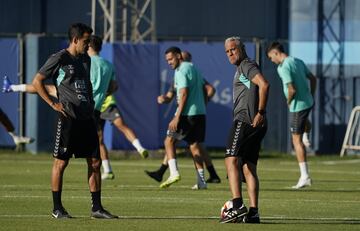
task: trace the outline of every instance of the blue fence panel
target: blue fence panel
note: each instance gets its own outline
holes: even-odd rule
[[[115,67],[117,80],[119,88],[115,95],[117,100],[118,106],[127,125],[134,131],[144,147],[151,149],[159,148],[158,139],[159,134],[158,130],[159,124],[158,113],[158,106],[156,102],[156,98],[159,90],[158,71],[158,46],[151,44],[142,45],[122,44],[105,44],[102,52],[102,56],[112,61]],[[106,139],[112,134],[112,141],[110,146],[108,140],[105,142],[113,149],[133,149],[132,145],[125,138],[114,126],[110,134],[108,131],[104,134]]]
[[[10,80],[17,84],[18,80],[18,72],[19,50],[19,44],[17,39],[11,38],[4,39],[0,39],[0,64],[0,73],[1,87],[2,85],[3,76],[8,76]],[[18,128],[19,120],[19,113],[18,109],[19,105],[19,94],[12,94],[0,93],[0,107],[7,115],[13,124],[16,132],[19,132],[19,126]],[[3,126],[0,126],[0,146],[12,146],[14,145],[13,141],[6,131]]]

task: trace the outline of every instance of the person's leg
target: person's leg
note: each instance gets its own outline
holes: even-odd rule
[[[32,94],[37,94],[37,91],[32,84],[12,84],[10,81],[6,88],[4,83],[3,90],[3,91],[7,93],[10,92],[24,92]],[[52,84],[46,84],[45,87],[49,95],[53,96],[53,97],[57,98],[57,96],[56,87]]]
[[[100,169],[101,163],[101,159],[93,158],[87,158],[88,172],[88,180],[92,201],[91,217],[94,218],[106,219],[110,219],[119,218],[116,216],[111,214],[103,208],[101,201],[101,174]]]
[[[65,160],[57,159],[55,158],[53,162],[52,172],[51,179],[51,185],[53,201],[53,211],[52,216],[55,218],[71,218],[71,216],[67,213],[62,204],[61,195],[62,195],[63,175],[64,171],[68,164],[69,160]]]
[[[311,180],[309,174],[307,162],[306,151],[305,147],[302,141],[302,134],[292,134],[292,138],[293,144],[295,150],[297,161],[299,165],[300,171],[300,178],[297,185],[293,186],[293,188],[300,188],[306,186],[310,186],[311,184]]]
[[[196,173],[197,173],[197,184],[192,187],[192,189],[206,189],[207,187],[205,180],[204,173],[204,169],[203,165],[204,162],[202,157],[200,153],[201,153],[201,148],[199,144],[200,143],[195,142],[191,144],[190,143],[189,148],[190,150],[194,161]]]
[[[167,158],[166,154],[165,154],[161,165],[158,170],[154,171],[151,171],[145,170],[145,173],[152,178],[158,182],[161,182],[163,178],[163,176],[168,168]]]
[[[117,117],[113,122],[117,129],[123,133],[129,142],[133,143],[132,144],[143,158],[147,158],[148,156],[148,152],[141,144],[139,140],[136,136],[133,130],[127,126],[121,117]]]
[[[225,159],[225,164],[227,172],[230,189],[232,196],[233,208],[229,209],[227,215],[221,219],[220,223],[221,223],[243,222],[242,221],[244,217],[247,213],[247,209],[243,203],[243,201],[241,189],[241,183],[239,179],[238,158],[237,156],[227,156]]]
[[[170,186],[171,184],[175,183],[181,179],[180,174],[178,170],[176,156],[176,146],[175,148],[176,143],[176,139],[172,137],[168,136],[165,139],[164,143],[165,147],[166,157],[168,160],[168,164],[170,172],[170,175],[168,179],[159,186],[162,188],[166,188]]]
[[[244,176],[246,180],[248,196],[249,196],[249,211],[246,217],[245,223],[260,223],[260,219],[258,211],[259,186],[259,180],[257,174],[257,167],[256,165],[252,163],[247,161],[243,166],[243,170]]]
[[[257,167],[256,165],[249,162],[246,162],[243,166],[243,170],[244,176],[246,180],[247,188],[249,199],[249,206],[255,208],[259,207],[258,206],[259,185],[259,182],[257,174]]]
[[[311,123],[307,118],[306,120],[304,132],[302,138],[303,144],[304,144],[306,148],[310,148],[311,144],[309,137],[309,133],[310,133],[312,127]]]
[[[3,125],[9,134],[11,131],[13,134],[15,129],[12,123],[6,114],[0,109],[0,121]]]
[[[302,141],[303,134],[305,129],[306,125],[307,118],[311,109],[306,109],[308,110],[299,111],[301,112],[290,113],[291,119],[291,123],[292,141],[296,155],[297,161],[299,165],[300,171],[300,178],[298,182],[295,186],[291,187],[296,189],[311,185],[311,180],[309,176],[307,161],[306,153],[306,149]]]
[[[232,198],[242,198],[241,188],[241,184],[239,178],[238,159],[237,157],[232,156],[230,157],[226,157],[225,160],[225,165],[228,177],[229,184],[231,193],[232,194]]]
[[[242,122],[238,121],[234,121],[230,132],[226,149],[225,158],[225,165],[227,173],[230,189],[232,196],[233,208],[229,210],[225,217],[220,220],[220,223],[243,222],[242,221],[247,212],[247,209],[243,203],[242,191],[242,187],[240,177],[240,172],[241,170],[239,164],[240,158],[244,154],[240,152],[245,148],[242,140],[244,140],[246,132],[246,124]]]
[[[92,211],[96,211],[102,209],[100,194],[101,190],[101,175],[100,171],[101,161],[100,159],[92,158],[87,158],[88,172],[88,181],[89,187],[91,194],[98,194],[97,196],[92,198],[93,199],[92,204]]]
[[[220,183],[221,181],[216,171],[214,166],[213,165],[211,158],[206,149],[205,145],[202,143],[200,143],[200,153],[205,163],[205,164],[210,176],[206,181],[206,183]]]
[[[0,121],[3,125],[7,131],[8,133],[12,138],[15,144],[15,145],[24,144],[30,143],[34,141],[34,139],[29,137],[21,136],[16,135],[14,126],[6,114],[0,108]]]
[[[104,170],[102,175],[101,176],[102,179],[114,179],[115,176],[114,176],[110,162],[110,160],[107,148],[104,142],[103,134],[103,130],[105,121],[104,120],[100,120],[99,123],[98,131],[99,143],[100,155],[102,162],[103,170]]]

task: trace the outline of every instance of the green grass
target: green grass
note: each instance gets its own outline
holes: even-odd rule
[[[293,190],[289,187],[295,184],[298,178],[298,166],[293,156],[277,154],[262,155],[258,165],[260,184],[260,210],[262,221],[261,225],[241,224],[218,224],[218,218],[220,209],[224,202],[230,198],[223,160],[219,157],[213,160],[222,180],[222,184],[210,184],[208,190],[193,191],[189,188],[195,183],[195,174],[191,158],[179,158],[179,164],[182,180],[178,183],[165,190],[159,189],[159,184],[146,176],[143,170],[159,168],[160,159],[141,160],[135,156],[128,158],[113,156],[112,166],[116,175],[115,180],[103,182],[103,205],[111,212],[120,215],[121,219],[115,220],[93,220],[89,218],[90,210],[90,197],[86,180],[86,161],[72,159],[65,173],[64,179],[63,204],[75,219],[65,220],[56,220],[51,218],[52,200],[50,186],[50,174],[52,163],[52,157],[46,154],[34,155],[3,150],[0,155],[0,230],[87,230],[233,230],[327,230],[360,230],[360,158],[353,156],[342,158],[334,156],[309,157],[313,186],[299,190]],[[210,153],[216,157],[223,156],[218,151]],[[245,203],[247,197],[245,192]]]

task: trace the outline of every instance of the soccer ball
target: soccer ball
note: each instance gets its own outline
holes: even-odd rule
[[[233,204],[232,200],[227,200],[229,201],[226,201],[224,205],[223,205],[221,209],[220,218],[223,219],[228,213],[231,208],[233,208]]]

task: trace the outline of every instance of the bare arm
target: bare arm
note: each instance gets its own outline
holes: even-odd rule
[[[44,83],[43,82],[45,78],[45,76],[39,73],[37,73],[34,78],[32,84],[39,96],[54,109],[54,110],[59,112],[66,116],[65,111],[62,104],[60,103],[53,102],[48,92],[45,87]]]
[[[184,87],[186,88],[181,88],[179,92],[179,100],[177,110],[175,114],[175,116],[169,124],[169,130],[174,131],[178,130],[177,129],[177,126],[180,119],[181,114],[186,104],[187,99],[188,95],[188,88]]]
[[[310,81],[311,93],[314,98],[314,96],[317,84],[317,80],[315,76],[314,75],[310,73],[310,75],[308,75],[308,77]]]
[[[216,90],[211,84],[207,83],[204,85],[205,101],[206,103],[215,95],[216,91]]]
[[[56,89],[54,85],[50,84],[45,84],[47,85],[44,85],[49,95],[55,98],[57,98]],[[25,89],[26,93],[35,94],[37,94],[37,90],[35,88],[32,84],[26,84],[26,88]]]
[[[268,81],[267,81],[260,72],[253,77],[251,81],[259,87],[259,100],[258,111],[263,111],[265,112],[267,102],[268,98],[269,86],[270,88]],[[252,125],[254,127],[256,127],[261,126],[264,122],[264,114],[260,114],[259,112],[255,115]]]
[[[157,101],[160,104],[166,103],[170,103],[172,99],[173,99],[175,95],[173,91],[169,91],[164,95],[162,95],[158,96]]]
[[[296,94],[296,90],[295,86],[291,83],[288,83],[287,85],[288,91],[287,104],[290,105],[292,100],[293,100]]]

